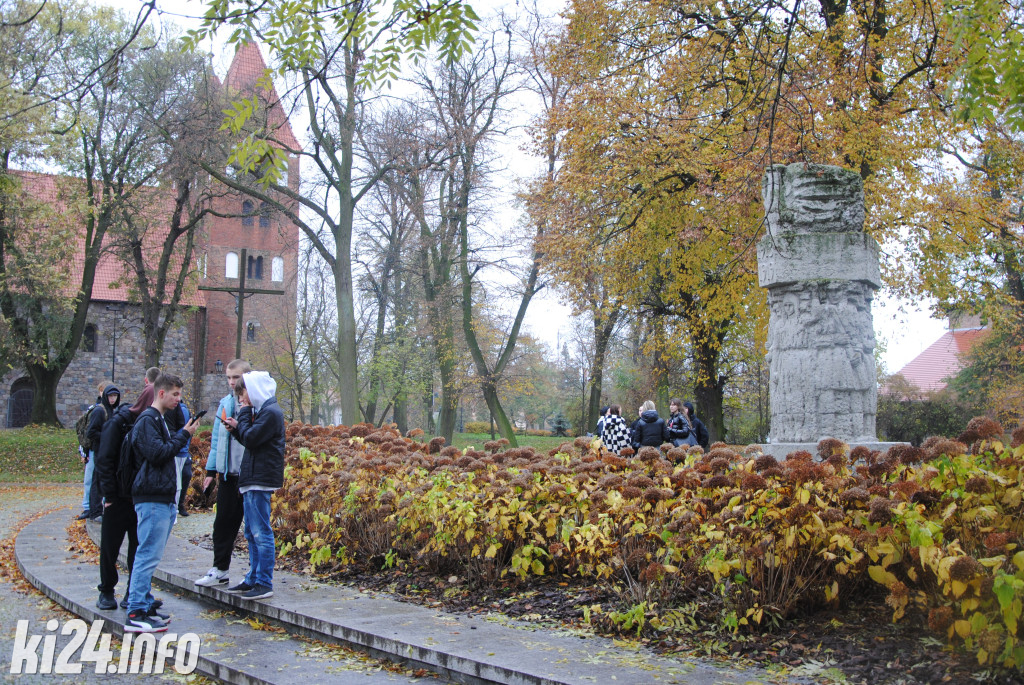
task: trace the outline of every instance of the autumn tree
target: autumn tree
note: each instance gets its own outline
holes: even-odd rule
[[[468,47],[476,17],[471,8],[456,0],[432,5],[425,10],[413,4],[367,0],[341,6],[316,0],[272,0],[255,6],[242,0],[209,0],[203,27],[193,35],[196,43],[226,25],[231,27],[230,43],[238,45],[258,39],[270,50],[276,74],[296,82],[292,98],[309,122],[308,142],[299,149],[276,137],[272,129],[257,126],[246,129],[258,104],[250,100],[239,100],[228,120],[234,132],[246,132],[246,140],[235,148],[234,160],[244,172],[256,172],[263,180],[263,189],[251,188],[215,169],[208,170],[229,187],[252,194],[288,216],[308,238],[332,270],[338,320],[335,356],[340,376],[337,387],[344,422],[358,421],[357,347],[352,265],[353,221],[356,207],[380,179],[381,171],[361,174],[355,135],[362,119],[365,95],[371,86],[396,77],[403,57],[425,58],[429,49],[437,47],[444,61],[456,61]],[[289,154],[305,159],[317,175],[307,195],[279,182]],[[291,210],[281,198],[300,205],[302,213]]]
[[[385,109],[373,118],[362,134],[368,161],[373,169],[384,169],[384,174],[363,205],[355,260],[364,269],[359,281],[369,320],[365,337],[369,342],[366,362],[361,364],[365,381],[361,395],[364,399],[361,408],[365,422],[380,423],[390,411],[394,421],[403,432],[408,430],[408,412],[410,400],[420,394],[425,364],[430,364],[416,338],[416,304],[422,300],[423,282],[417,267],[417,236],[420,230],[404,176],[405,172],[418,173],[411,169],[422,141],[416,138],[416,114],[410,106],[399,104]]]
[[[697,377],[695,395],[714,439],[723,432],[722,400],[729,377],[721,368],[721,350],[733,327],[766,312],[744,305],[757,292],[751,248],[761,232],[760,181],[768,164],[802,161],[836,164],[856,169],[865,180],[871,232],[882,241],[899,234],[900,227],[875,210],[898,197],[901,187],[916,176],[915,156],[932,142],[921,125],[922,113],[933,106],[952,47],[927,3],[910,1],[890,4],[760,2],[710,6],[692,3],[632,3],[598,0],[572,2],[566,30],[555,51],[554,70],[573,80],[572,96],[551,123],[565,133],[566,163],[552,197],[554,207],[585,207],[584,222],[570,211],[558,225],[577,235],[581,252],[563,255],[565,264],[600,246],[612,245],[616,292],[633,311],[682,318]]]
[[[56,424],[56,386],[79,346],[85,326],[98,262],[127,216],[137,216],[160,179],[165,162],[160,129],[171,109],[173,98],[165,98],[167,83],[149,79],[155,66],[168,55],[166,45],[154,45],[154,36],[122,15],[109,9],[79,10],[61,17],[60,30],[69,32],[66,46],[55,57],[59,66],[50,66],[58,83],[50,86],[65,95],[52,100],[44,127],[46,148],[36,147],[34,154],[42,155],[70,176],[60,181],[62,211],[79,224],[72,244],[79,253],[72,261],[60,262],[68,279],[58,292],[72,293],[73,300],[67,324],[57,331],[29,327],[17,330],[34,341],[33,348],[46,351],[20,360],[35,387],[31,421]],[[9,308],[3,314],[9,321],[18,317],[17,311]],[[146,46],[131,42],[140,35],[148,42]],[[82,82],[80,74],[97,74],[95,78]],[[70,268],[76,261],[81,268]]]
[[[205,57],[183,51],[179,40],[170,39],[151,49],[127,92],[154,131],[151,144],[157,156],[158,169],[151,188],[144,189],[122,205],[109,239],[109,250],[124,263],[129,295],[140,304],[146,366],[159,366],[166,336],[181,314],[187,293],[194,292],[196,268],[193,248],[205,217],[212,211],[212,197],[223,190],[211,185],[200,163],[224,164],[229,141],[220,128],[224,98]]]

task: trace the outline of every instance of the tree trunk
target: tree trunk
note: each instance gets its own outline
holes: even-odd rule
[[[48,369],[44,366],[29,364],[26,369],[33,382],[34,390],[31,417],[32,424],[63,426],[56,412],[57,387],[63,374],[64,368],[54,369]],[[82,398],[88,403],[92,403],[93,397]]]
[[[352,213],[349,205],[348,224],[347,232],[341,228],[337,237],[338,257],[334,262],[335,285],[338,316],[338,335],[336,353],[339,371],[338,395],[342,413],[342,422],[351,426],[359,421],[358,406],[358,386],[356,333],[351,266],[351,231]]]
[[[310,358],[310,398],[311,402],[310,413],[310,423],[314,425],[320,425],[321,421],[321,393],[318,361],[314,358]]]
[[[459,393],[455,380],[456,367],[453,360],[439,364],[441,383],[440,409],[438,423],[435,430],[436,434],[445,438],[447,445],[452,443],[457,416]]]
[[[382,390],[382,382],[380,368],[381,361],[380,357],[383,348],[386,320],[386,300],[381,298],[378,303],[378,311],[370,364],[370,375],[368,387],[368,396],[363,414],[365,422],[377,423],[376,415],[378,400]]]
[[[596,312],[594,318],[595,352],[591,377],[591,384],[589,401],[583,428],[589,431],[590,427],[595,426],[600,417],[601,400],[603,384],[603,368],[609,342],[619,315],[619,310],[614,310],[607,316],[602,316],[601,312]]]
[[[396,396],[394,401],[393,420],[396,425],[397,429],[402,435],[406,435],[409,431],[408,424],[408,399],[406,391],[402,390]]]
[[[707,342],[696,341],[693,347],[695,364],[697,368],[697,379],[694,390],[697,403],[696,414],[705,424],[708,430],[711,442],[725,439],[726,432],[724,424],[723,398],[727,377],[718,374],[718,364],[720,353],[720,345],[714,345]]]
[[[428,369],[424,375],[424,379],[422,401],[422,408],[425,416],[424,427],[426,434],[431,436],[436,435],[436,427],[433,414],[433,385],[432,372]]]

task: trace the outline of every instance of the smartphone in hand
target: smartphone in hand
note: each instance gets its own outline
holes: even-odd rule
[[[208,413],[208,411],[206,410],[202,410],[192,417],[192,421],[194,422],[198,422],[202,417]]]

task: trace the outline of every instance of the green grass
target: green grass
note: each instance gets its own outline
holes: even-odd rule
[[[565,442],[570,442],[574,439],[570,437],[560,437],[532,436],[516,435],[517,443],[522,447],[531,446],[540,451],[546,451],[558,446]],[[453,445],[461,450],[471,446],[477,449],[483,449],[484,443],[491,440],[490,434],[455,433],[453,437]],[[500,439],[500,435],[496,434],[495,439]]]
[[[83,477],[83,467],[77,451],[77,440],[74,430],[34,426],[19,429],[0,430],[0,482],[53,482],[64,483],[81,482]]]
[[[27,482],[74,483],[81,482],[83,475],[83,466],[78,456],[76,436],[74,430],[32,426],[20,429],[0,430],[0,482]],[[546,451],[572,439],[564,437],[516,436],[520,446],[531,446],[540,451]],[[483,444],[492,439],[489,434],[456,433],[453,439],[453,444],[461,450],[471,446],[477,449],[483,449]]]

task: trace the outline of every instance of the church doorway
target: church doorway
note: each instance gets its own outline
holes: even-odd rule
[[[24,377],[15,381],[12,385],[8,403],[7,424],[8,428],[20,428],[30,424],[34,392],[33,385],[30,378]]]

